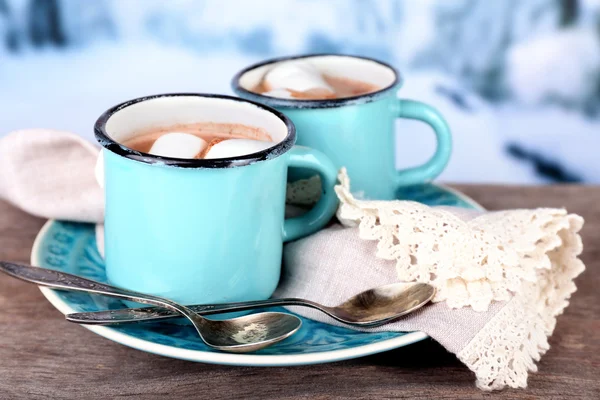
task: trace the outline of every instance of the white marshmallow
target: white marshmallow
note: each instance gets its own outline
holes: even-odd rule
[[[289,89],[293,91],[304,92],[313,89],[323,89],[334,93],[334,89],[325,81],[320,71],[313,65],[304,61],[296,61],[283,63],[275,66],[266,74],[264,80],[272,92],[275,89]]]
[[[104,188],[104,169],[103,150],[101,150],[98,155],[96,162],[95,169],[95,177],[98,184],[101,188]]]
[[[207,153],[204,158],[205,159],[227,158],[240,156],[255,153],[268,148],[275,144],[272,142],[248,139],[230,139],[218,143],[212,146]]]
[[[188,133],[171,132],[161,136],[155,141],[150,150],[149,153],[154,155],[168,157],[189,159],[194,158],[207,147],[207,142],[199,137]]]
[[[262,93],[262,95],[279,98],[289,99],[293,99],[291,92],[285,89],[274,89],[267,92]]]

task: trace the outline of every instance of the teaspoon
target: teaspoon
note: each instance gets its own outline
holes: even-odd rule
[[[301,321],[298,317],[284,313],[272,312],[259,313],[220,321],[206,319],[184,306],[167,299],[156,296],[130,291],[59,271],[7,262],[0,262],[0,270],[16,278],[40,285],[64,290],[79,291],[109,296],[161,307],[170,310],[175,315],[181,315],[185,317],[193,324],[202,340],[209,346],[215,349],[228,352],[243,353],[258,350],[285,339],[297,331],[301,325]]]
[[[208,315],[276,306],[304,306],[319,310],[339,321],[348,325],[368,327],[382,325],[418,309],[429,302],[435,296],[435,288],[431,285],[423,283],[393,283],[362,292],[350,298],[337,306],[330,307],[308,300],[296,298],[284,298],[234,303],[190,306],[193,311],[202,315]],[[66,315],[67,320],[81,324],[108,325],[140,322],[159,321],[179,317],[177,313],[157,307],[147,308],[128,308],[115,310],[70,314]]]

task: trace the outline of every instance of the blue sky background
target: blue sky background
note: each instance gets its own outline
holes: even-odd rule
[[[92,140],[92,125],[99,114],[114,103],[145,94],[181,91],[230,93],[229,82],[232,75],[246,65],[268,57],[311,52],[325,52],[359,54],[378,58],[398,66],[407,81],[398,96],[429,102],[447,117],[455,138],[455,152],[442,181],[533,183],[576,182],[600,183],[600,170],[595,149],[600,143],[600,0],[287,0],[168,0],[0,0],[0,135],[19,128],[37,127],[70,130]],[[433,138],[427,128],[413,121],[398,121],[397,165],[401,167],[421,163],[433,150]]]

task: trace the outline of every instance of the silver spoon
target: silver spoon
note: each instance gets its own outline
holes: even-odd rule
[[[435,288],[429,284],[421,283],[394,283],[365,291],[354,296],[337,306],[328,307],[312,301],[298,298],[285,298],[223,304],[189,306],[194,312],[204,315],[208,315],[276,306],[305,306],[319,310],[339,321],[346,324],[365,327],[382,325],[418,309],[430,301],[435,296]],[[69,314],[65,316],[67,320],[81,324],[107,325],[164,320],[180,316],[172,311],[154,307],[147,308],[128,308],[115,310]]]
[[[44,268],[7,262],[0,262],[0,270],[16,278],[41,285],[65,290],[80,291],[120,298],[145,304],[155,305],[172,311],[174,315],[183,315],[193,324],[202,340],[209,346],[215,349],[229,352],[244,353],[258,350],[285,339],[297,331],[301,325],[301,321],[298,317],[284,313],[272,312],[259,313],[221,321],[210,320],[200,316],[188,308],[170,300],[159,297],[126,290],[90,280],[74,275]]]

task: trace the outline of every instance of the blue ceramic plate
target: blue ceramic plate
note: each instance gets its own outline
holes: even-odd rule
[[[165,356],[199,362],[249,366],[283,366],[319,363],[355,358],[404,346],[424,339],[428,336],[421,332],[400,333],[394,332],[366,333],[329,325],[301,317],[302,326],[298,333],[280,343],[252,354],[233,354],[214,351],[203,344],[191,326],[165,323],[160,323],[114,326],[84,326],[89,330],[116,342],[141,350]],[[106,281],[104,263],[96,248],[94,225],[51,220],[47,222],[38,235],[32,250],[32,264],[79,275],[102,282]],[[67,292],[41,288],[42,293],[62,314],[122,308],[126,306],[118,300],[106,297],[74,292]],[[421,202],[431,205],[448,205],[472,208],[482,208],[474,201],[455,191],[438,185],[428,184],[401,189],[397,197]]]

